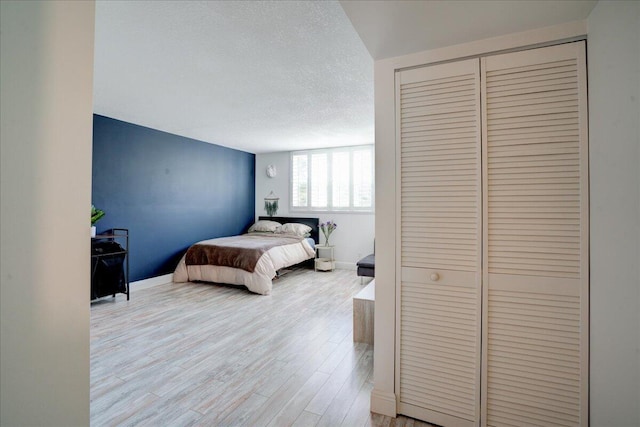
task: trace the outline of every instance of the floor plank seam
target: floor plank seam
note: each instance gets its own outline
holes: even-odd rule
[[[275,281],[272,295],[268,297],[254,295],[243,289],[202,283],[184,284],[166,284],[136,291],[135,297],[128,302],[120,298],[91,304],[91,426],[126,425],[216,425],[337,425],[352,421],[360,425],[370,419],[366,395],[372,373],[372,346],[352,341],[352,297],[362,289],[359,280],[353,271],[342,270],[321,274],[312,270],[296,269]]]

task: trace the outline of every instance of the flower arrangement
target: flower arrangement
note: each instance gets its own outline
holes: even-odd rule
[[[325,245],[329,247],[329,238],[330,236],[337,227],[337,224],[331,220],[327,221],[320,224],[320,229],[322,232],[325,238]]]

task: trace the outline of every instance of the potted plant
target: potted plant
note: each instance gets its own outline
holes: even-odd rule
[[[105,212],[103,210],[97,209],[93,204],[91,207],[91,237],[95,237],[96,235],[96,229],[95,225],[101,218],[105,216]]]

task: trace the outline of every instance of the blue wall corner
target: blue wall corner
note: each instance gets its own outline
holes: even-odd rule
[[[134,281],[171,273],[188,247],[195,242],[204,239],[240,234],[254,221],[255,205],[255,155],[167,133],[94,114],[93,142],[92,203],[107,213],[96,225],[99,232],[112,228],[128,228],[130,235],[130,280]]]

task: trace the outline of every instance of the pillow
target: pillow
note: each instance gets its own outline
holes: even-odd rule
[[[280,227],[278,233],[295,235],[302,237],[309,237],[312,228],[307,225],[298,223],[286,223]]]
[[[259,220],[249,228],[248,232],[267,232],[276,233],[280,229],[281,225],[280,223],[274,221],[264,220]]]

